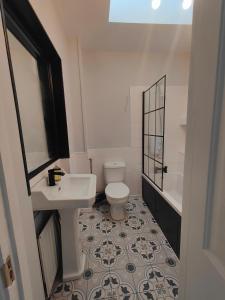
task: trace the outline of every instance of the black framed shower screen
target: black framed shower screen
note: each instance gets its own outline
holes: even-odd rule
[[[161,78],[149,88],[143,92],[143,114],[142,118],[143,122],[142,139],[142,170],[143,174],[161,190],[163,190],[163,175],[166,171],[166,167],[164,167],[164,143],[165,121],[165,109],[166,87],[166,75]]]

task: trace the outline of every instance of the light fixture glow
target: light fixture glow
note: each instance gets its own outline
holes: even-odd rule
[[[185,11],[186,10],[190,8],[193,2],[193,0],[183,0],[182,7]]]
[[[189,9],[183,9],[182,5],[184,1],[184,8],[189,3],[185,2],[191,0],[110,0],[109,20],[110,23],[116,23],[139,24],[163,24],[167,25],[174,24],[182,25],[183,24],[188,25],[192,25],[193,6],[194,0],[191,1],[192,4]]]
[[[161,3],[161,0],[152,0],[152,9],[156,10],[160,7]]]

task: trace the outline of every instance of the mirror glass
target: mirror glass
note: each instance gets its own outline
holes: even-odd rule
[[[43,102],[42,98],[41,83],[39,76],[38,65],[37,61],[16,38],[12,33],[8,31],[8,36],[12,63],[15,82],[18,101],[20,117],[22,129],[25,150],[28,172],[33,171],[41,165],[50,160],[48,149],[46,131],[44,117]]]

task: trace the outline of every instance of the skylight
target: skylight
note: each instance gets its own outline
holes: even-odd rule
[[[122,23],[130,23],[153,24],[192,24],[193,0],[110,0],[109,22]]]

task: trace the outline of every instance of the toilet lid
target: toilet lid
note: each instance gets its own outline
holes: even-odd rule
[[[129,194],[129,188],[123,183],[111,183],[107,185],[105,191],[106,195],[108,195],[113,198],[123,198],[128,196]]]

